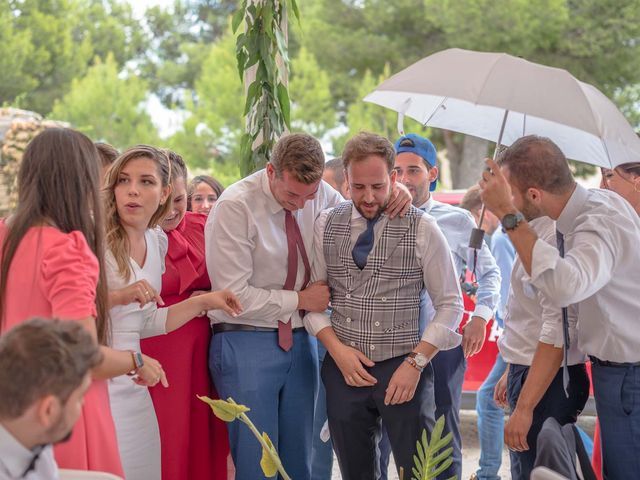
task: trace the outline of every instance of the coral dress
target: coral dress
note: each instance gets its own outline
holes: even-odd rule
[[[99,271],[98,262],[81,232],[76,231],[66,234],[53,227],[32,227],[23,238],[12,261],[7,282],[3,332],[32,317],[55,318],[70,320],[96,316],[95,297]],[[123,472],[117,446],[116,435],[110,409],[106,381],[94,380],[86,394],[82,411],[69,441],[55,446],[54,452],[59,468],[101,471],[123,476]],[[8,232],[5,223],[0,220],[0,245]]]
[[[142,351],[160,362],[167,375],[170,387],[166,389],[157,386],[150,389],[160,429],[162,452],[162,478],[166,480],[201,479],[214,480],[227,478],[228,440],[226,426],[212,414],[208,406],[196,398],[196,395],[215,395],[208,371],[208,349],[211,335],[208,318],[199,316],[179,329],[164,336],[142,340]],[[162,278],[161,296],[167,306],[180,302],[197,290],[209,291],[211,287],[205,264],[204,231],[206,216],[189,212],[175,230],[168,232],[168,252],[165,259],[166,271]]]

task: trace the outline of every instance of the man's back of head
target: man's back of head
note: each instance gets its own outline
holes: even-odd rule
[[[568,162],[564,154],[554,142],[547,138],[534,135],[529,135],[519,139],[499,154],[498,163],[501,167],[508,169],[511,182],[518,187],[522,193],[529,188],[534,188],[558,195],[570,192],[575,184]]]

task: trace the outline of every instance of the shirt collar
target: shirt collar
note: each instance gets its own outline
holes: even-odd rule
[[[44,449],[40,446],[33,450],[29,450],[20,443],[0,424],[0,458],[5,467],[13,478],[22,478],[25,472],[31,463],[35,455],[41,452]]]
[[[418,208],[425,211],[428,214],[433,207],[434,203],[433,195],[430,195],[428,200],[419,207]]]
[[[572,230],[573,224],[578,215],[580,214],[584,207],[584,205],[588,198],[589,193],[587,189],[578,184],[577,183],[575,189],[561,213],[556,222],[556,228],[561,234],[566,234]]]
[[[284,208],[278,203],[273,194],[270,188],[268,175],[266,169],[264,169],[261,181],[262,190],[266,198],[267,206],[268,210],[273,214],[277,213]]]

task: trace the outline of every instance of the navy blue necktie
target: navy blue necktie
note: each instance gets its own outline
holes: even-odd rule
[[[564,352],[563,365],[563,385],[566,396],[569,397],[568,390],[569,381],[568,360],[568,355],[570,344],[568,316],[568,308],[563,306],[562,311],[563,343]],[[560,231],[556,230],[556,241],[560,256],[564,258],[565,254],[564,243],[564,236]]]
[[[369,254],[372,249],[374,241],[374,227],[379,217],[374,218],[376,219],[367,219],[367,225],[366,229],[358,238],[352,251],[352,257],[355,263],[361,270],[364,269],[367,263],[367,259]]]

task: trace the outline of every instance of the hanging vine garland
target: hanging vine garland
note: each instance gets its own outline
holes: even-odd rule
[[[289,9],[299,23],[299,11],[295,0],[243,0],[232,20],[232,28],[235,34],[244,20],[245,32],[237,35],[236,46],[236,56],[239,74],[243,81],[250,68],[255,68],[255,78],[246,90],[246,98],[244,112],[246,119],[246,131],[241,138],[241,149],[240,170],[243,177],[256,170],[264,167],[269,160],[272,149],[277,140],[290,126],[290,101],[286,81],[289,69],[289,61],[286,35],[283,30]],[[257,141],[262,142],[254,148]]]

